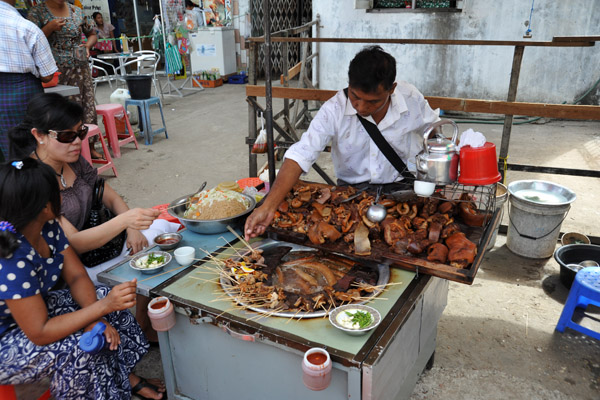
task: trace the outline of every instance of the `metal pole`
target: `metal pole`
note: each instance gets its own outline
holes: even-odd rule
[[[276,171],[274,150],[273,123],[272,97],[271,74],[271,52],[270,15],[269,0],[263,0],[264,32],[265,39],[264,46],[265,61],[264,63],[265,67],[266,101],[266,106],[264,115],[266,123],[267,139],[267,146],[269,170],[269,181],[272,188],[276,177]]]
[[[139,49],[137,50],[141,51],[142,49],[142,44],[140,36],[140,30],[138,18],[137,7],[137,0],[133,0],[133,4],[134,14],[136,26],[136,30],[138,41],[138,45]]]
[[[498,165],[502,178],[503,183],[506,183],[506,170],[509,145],[513,120],[514,115],[505,115]],[[524,46],[515,46],[508,94],[507,99],[508,102],[513,102],[516,100],[518,83],[523,55],[524,50]]]

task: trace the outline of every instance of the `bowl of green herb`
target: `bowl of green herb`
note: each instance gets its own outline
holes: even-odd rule
[[[381,315],[377,310],[369,306],[357,304],[349,304],[335,308],[329,315],[329,319],[331,324],[338,329],[350,335],[357,336],[363,335],[377,327],[381,321]]]
[[[131,268],[145,274],[153,274],[160,271],[171,261],[172,257],[169,253],[161,251],[153,251],[146,253],[141,253],[132,258],[129,263]]]

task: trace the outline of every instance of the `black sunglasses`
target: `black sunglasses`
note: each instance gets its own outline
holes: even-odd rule
[[[62,131],[48,130],[49,136],[55,139],[61,143],[72,143],[78,137],[81,141],[86,137],[89,130],[88,126],[82,125],[77,131],[67,130]],[[50,135],[54,133],[54,136]]]

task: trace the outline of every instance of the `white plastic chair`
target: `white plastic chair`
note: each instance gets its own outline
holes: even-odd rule
[[[109,63],[96,58],[90,57],[89,62],[90,70],[93,75],[94,69],[104,73],[104,75],[93,78],[93,82],[94,94],[96,93],[96,88],[98,83],[104,82],[108,82],[112,92],[112,82],[117,80],[116,74],[116,70],[114,66]]]
[[[160,54],[153,51],[145,50],[135,52],[132,54],[138,57],[125,63],[114,70],[120,75],[127,75],[127,67],[131,65],[136,65],[137,69],[136,74],[144,74],[151,75],[156,97],[160,92],[160,97],[163,98],[163,94],[160,87],[156,73],[157,67],[160,60]]]

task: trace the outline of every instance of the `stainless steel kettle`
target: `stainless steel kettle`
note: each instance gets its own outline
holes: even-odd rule
[[[440,120],[430,125],[424,132],[424,148],[416,157],[417,180],[431,182],[438,184],[450,184],[456,181],[458,177],[459,154],[456,148],[456,143],[458,136],[458,127],[452,120]],[[452,139],[448,139],[441,134],[441,126],[451,124],[454,129]],[[431,138],[430,137],[435,131],[435,137]]]

